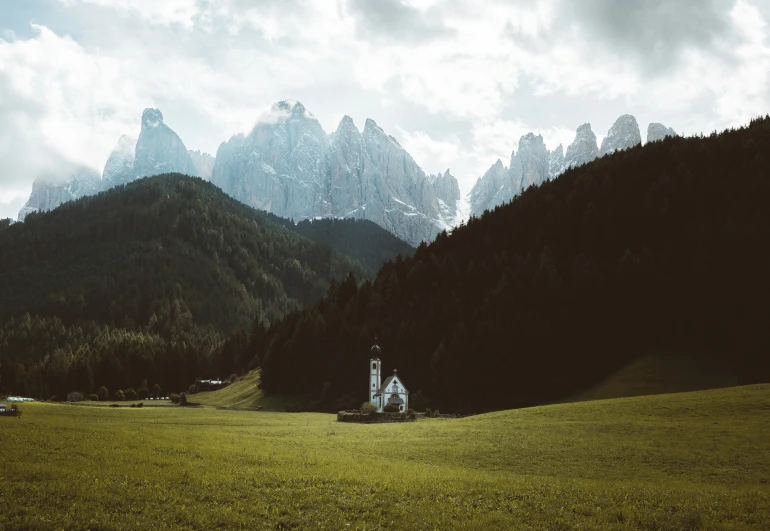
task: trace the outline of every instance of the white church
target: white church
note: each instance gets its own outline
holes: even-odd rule
[[[379,346],[375,343],[370,350],[371,356],[369,367],[370,365],[369,392],[370,402],[377,408],[377,412],[383,412],[385,406],[390,405],[396,405],[402,412],[408,410],[408,398],[409,392],[403,384],[395,369],[393,375],[387,377],[383,384],[381,380],[382,375],[380,358],[381,350]]]

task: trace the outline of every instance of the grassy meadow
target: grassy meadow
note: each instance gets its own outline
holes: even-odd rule
[[[0,418],[0,529],[552,529],[740,530],[770,528],[770,384],[697,392],[572,403],[501,412],[460,419],[425,419],[410,423],[362,425],[336,422],[334,415],[169,407],[117,408],[37,403],[23,405],[23,418]]]

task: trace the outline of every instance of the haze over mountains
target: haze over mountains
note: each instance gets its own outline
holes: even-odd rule
[[[22,221],[29,213],[50,210],[65,202],[96,194],[115,186],[126,184],[138,178],[165,173],[181,173],[193,176],[205,177],[210,174],[208,155],[192,152],[199,164],[194,163],[192,156],[176,133],[164,123],[162,113],[156,109],[145,109],[142,115],[141,130],[138,140],[126,135],[121,136],[106,162],[101,175],[89,168],[79,168],[71,174],[62,182],[56,182],[40,180],[35,181],[30,198],[19,213],[18,219]]]
[[[367,119],[361,132],[348,115],[342,118],[335,132],[327,135],[314,115],[298,102],[286,99],[273,105],[248,134],[237,134],[221,144],[216,156],[187,149],[178,135],[164,123],[162,113],[155,108],[143,111],[139,138],[122,136],[105,164],[102,175],[88,168],[78,168],[63,182],[36,181],[29,199],[19,213],[19,221],[31,212],[49,210],[64,202],[89,195],[151,175],[174,172],[196,176],[209,180],[231,196],[246,204],[295,221],[318,218],[351,218],[371,220],[412,245],[433,240],[440,231],[454,227],[465,219],[464,200],[471,214],[476,216],[510,200],[526,188],[554,178],[569,168],[582,165],[598,157],[641,144],[641,135],[636,119],[630,115],[619,116],[600,145],[588,122],[577,128],[575,138],[565,151],[562,144],[550,151],[541,136],[529,133],[521,137],[506,167],[500,159],[480,178],[466,197],[462,198],[457,180],[449,170],[435,175],[425,173],[406,150],[371,119]],[[657,123],[648,126],[647,143],[677,134],[673,130]]]

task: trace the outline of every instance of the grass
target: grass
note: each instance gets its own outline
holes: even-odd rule
[[[736,368],[728,362],[729,356],[724,356],[724,360],[706,359],[701,356],[672,352],[655,352],[641,358],[624,367],[596,386],[574,397],[573,401],[604,399],[703,390],[737,385]]]
[[[0,462],[0,529],[552,529],[740,530],[767,528],[770,517],[770,384],[727,389],[556,405],[500,412],[461,419],[427,419],[412,423],[360,425],[335,422],[333,415],[276,413],[192,408],[103,408],[48,404],[26,404],[23,419],[0,419],[0,440],[5,455]]]
[[[284,411],[292,406],[301,404],[301,400],[294,397],[288,397],[271,395],[267,396],[263,394],[260,388],[261,374],[259,370],[255,370],[239,378],[233,383],[228,385],[220,390],[196,393],[188,396],[188,400],[193,403],[224,408],[254,410],[260,405],[267,410]]]

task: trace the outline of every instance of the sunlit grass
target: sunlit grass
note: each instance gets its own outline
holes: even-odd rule
[[[25,404],[23,419],[0,419],[0,439],[5,457],[0,461],[0,529],[204,529],[221,528],[290,529],[766,529],[770,520],[770,384],[710,391],[558,405],[496,413],[461,419],[428,419],[410,423],[362,425],[336,422],[333,415],[230,411],[207,408],[101,408],[45,404]]]

